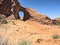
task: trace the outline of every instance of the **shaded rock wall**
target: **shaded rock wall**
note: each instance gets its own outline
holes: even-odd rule
[[[0,0],[0,13],[5,15],[6,17],[10,16],[11,12],[12,11],[10,11],[12,7],[11,6],[11,1],[9,0]]]
[[[18,1],[19,0],[0,0],[0,14],[3,14],[7,17],[11,16],[13,14],[15,18],[16,19],[20,19],[19,15],[19,11],[23,11],[24,12],[24,16],[23,20],[25,20],[29,18],[30,17],[29,13],[25,10],[25,8],[20,5]]]

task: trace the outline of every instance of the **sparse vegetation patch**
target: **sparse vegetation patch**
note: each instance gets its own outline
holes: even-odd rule
[[[3,38],[0,38],[0,45],[8,45],[8,40]]]
[[[21,45],[32,45],[32,42],[28,40],[23,40],[18,44]]]
[[[0,16],[0,23],[3,24],[7,24],[8,22],[6,19],[5,20],[3,16]]]
[[[52,36],[53,39],[57,39],[60,38],[60,35],[57,34]]]

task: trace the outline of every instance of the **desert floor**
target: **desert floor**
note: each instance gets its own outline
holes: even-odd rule
[[[60,26],[58,25],[46,25],[40,24],[36,22],[31,21],[27,21],[23,22],[25,21],[16,20],[12,20],[11,22],[10,20],[8,24],[4,24],[0,25],[0,45],[60,45]]]

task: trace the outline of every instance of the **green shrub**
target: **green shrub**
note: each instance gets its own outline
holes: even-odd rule
[[[33,43],[31,41],[27,40],[23,40],[18,44],[21,45],[31,45]]]
[[[60,38],[60,36],[58,35],[53,35],[53,37],[52,35],[53,39],[57,39]]]
[[[4,19],[0,22],[3,24],[7,24],[8,22],[8,21]]]
[[[3,16],[0,16],[0,23],[3,24],[7,24],[8,22],[6,19],[5,20]]]

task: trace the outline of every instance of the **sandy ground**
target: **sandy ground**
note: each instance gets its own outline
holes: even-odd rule
[[[31,21],[27,21],[23,22],[25,21],[16,20],[12,20],[11,22],[10,20],[8,24],[4,24],[1,26],[0,27],[0,45],[4,45],[2,44],[7,45],[24,45],[19,43],[21,43],[25,41],[29,44],[25,44],[28,45],[60,45],[60,38],[55,39],[54,40],[53,35],[59,35],[60,37],[60,26],[56,25],[53,26],[47,25],[38,24],[38,23]],[[6,43],[8,44],[5,44]]]

